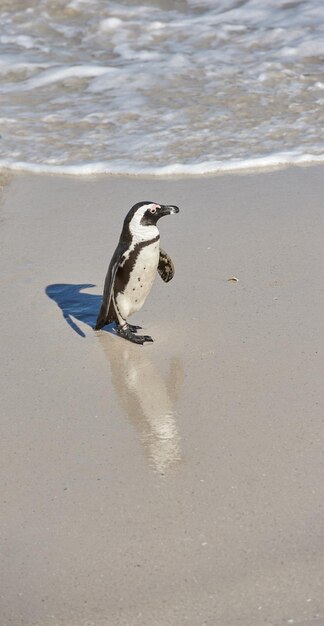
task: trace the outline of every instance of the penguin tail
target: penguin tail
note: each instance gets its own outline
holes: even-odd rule
[[[95,326],[95,330],[99,330],[105,326],[108,322],[107,317],[107,313],[106,308],[103,303],[102,303],[96,322]]]
[[[118,319],[116,314],[112,303],[110,303],[108,314],[105,306],[103,302],[96,322],[95,329],[95,330],[99,330],[103,328],[105,326],[113,322],[114,322],[118,323]]]
[[[108,323],[104,317],[102,317],[99,313],[99,315],[96,322],[95,329],[95,330],[99,330],[101,329]]]

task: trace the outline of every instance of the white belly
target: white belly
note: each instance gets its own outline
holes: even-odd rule
[[[137,258],[131,274],[130,279],[123,293],[119,293],[116,299],[116,302],[120,313],[125,320],[131,315],[140,309],[143,305],[152,287],[158,267],[160,250],[158,241],[144,247],[140,252]]]

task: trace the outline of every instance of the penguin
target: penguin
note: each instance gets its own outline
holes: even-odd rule
[[[151,289],[157,272],[159,273],[164,282],[168,282],[174,277],[174,266],[168,254],[160,248],[160,235],[156,224],[162,216],[179,213],[179,208],[174,205],[164,205],[149,201],[139,202],[132,207],[125,218],[119,242],[109,265],[105,281],[102,305],[95,326],[96,331],[113,322],[117,323],[117,334],[130,341],[141,345],[154,340],[149,336],[136,334],[141,327],[128,324],[127,318],[141,309]]]

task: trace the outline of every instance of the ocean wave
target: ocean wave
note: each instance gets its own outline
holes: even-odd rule
[[[178,173],[212,172],[257,167],[270,167],[273,154],[276,163],[316,160],[321,160],[324,151],[323,40],[324,4],[322,0],[287,1],[233,0],[158,0],[140,5],[130,0],[73,0],[55,3],[50,0],[26,3],[12,0],[6,6],[1,30],[0,75],[1,112],[0,131],[0,161],[18,169],[32,167],[43,170],[80,171]]]
[[[190,164],[178,163],[158,167],[137,165],[133,163],[101,162],[93,162],[64,165],[33,163],[14,161],[0,160],[0,169],[38,174],[56,174],[74,176],[111,175],[125,175],[157,177],[183,177],[213,174],[237,173],[249,171],[268,170],[291,166],[301,166],[324,163],[324,153],[320,155],[305,154],[289,152],[285,152],[252,159],[247,159],[227,161],[213,161]]]

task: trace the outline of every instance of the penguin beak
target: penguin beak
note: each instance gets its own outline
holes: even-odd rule
[[[158,210],[159,216],[161,217],[165,215],[175,214],[179,212],[179,208],[177,206],[173,205],[161,205],[159,209]]]

